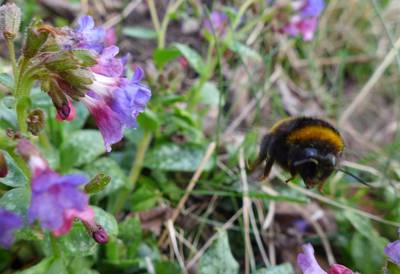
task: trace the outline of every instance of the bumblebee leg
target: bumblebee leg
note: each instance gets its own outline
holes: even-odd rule
[[[266,179],[269,175],[271,169],[274,162],[275,161],[271,158],[269,158],[266,160],[266,164],[264,168],[264,172],[260,179],[261,180],[262,180]]]

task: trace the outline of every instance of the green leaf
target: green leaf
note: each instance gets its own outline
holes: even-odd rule
[[[10,75],[6,73],[0,73],[0,84],[3,85],[11,90],[13,89],[13,79],[12,79],[11,75]]]
[[[125,36],[141,39],[156,39],[157,37],[157,32],[152,29],[143,27],[126,27],[122,29],[122,34],[127,35]]]
[[[237,53],[243,57],[247,57],[260,61],[262,60],[262,58],[258,52],[251,48],[237,41],[233,41],[235,42],[229,44],[228,47],[233,51]]]
[[[384,243],[380,246],[375,245],[371,239],[365,237],[359,233],[354,233],[351,242],[351,254],[357,270],[364,274],[370,274],[381,273],[380,271],[383,265],[384,259],[384,255],[383,251],[384,247]]]
[[[8,128],[8,127],[12,128],[16,128],[17,126],[17,119],[16,112],[14,107],[15,103],[15,99],[14,98],[10,96],[6,96],[0,100],[0,126],[4,128]]]
[[[25,186],[28,182],[28,180],[21,169],[15,161],[10,155],[9,153],[3,150],[0,150],[0,151],[4,156],[6,160],[8,171],[7,176],[3,178],[0,178],[0,182],[6,185],[13,187]]]
[[[254,272],[251,273],[254,274],[293,274],[295,273],[291,264],[289,263],[286,263],[270,267],[267,269],[265,268],[259,269]]]
[[[218,106],[219,102],[220,93],[215,83],[213,82],[205,82],[201,89],[201,94],[200,98],[201,102],[212,106]]]
[[[168,62],[180,56],[181,54],[179,50],[175,48],[167,48],[163,49],[156,49],[153,54],[153,59],[155,64],[158,69],[162,69]]]
[[[220,230],[218,237],[211,246],[204,254],[200,259],[198,266],[198,274],[207,274],[211,273],[216,274],[233,274],[238,273],[239,265],[233,256],[230,249],[227,233],[225,230]]]
[[[28,188],[26,187],[20,187],[9,190],[0,198],[0,207],[4,208],[8,210],[16,213],[23,217],[26,221],[27,219],[27,211],[29,206],[30,198],[30,192]]]
[[[100,224],[107,232],[109,236],[117,236],[118,234],[118,224],[114,216],[110,214],[102,209],[98,207],[92,206],[93,209],[95,214],[95,219],[96,223]]]
[[[158,190],[146,184],[141,186],[133,193],[132,198],[132,207],[131,207],[133,211],[142,211],[150,209],[154,207],[161,195],[160,194]]]
[[[88,173],[88,175],[92,177],[102,172],[111,177],[110,183],[106,186],[102,192],[97,194],[102,197],[111,193],[125,185],[127,178],[116,161],[110,158],[103,157],[90,164],[85,166],[84,170]]]
[[[184,44],[176,43],[175,42],[174,47],[178,49],[183,56],[184,56],[195,71],[202,75],[205,71],[206,66],[202,58],[195,50]]]
[[[400,266],[397,265],[389,261],[387,263],[387,274],[400,274]],[[386,273],[385,271],[384,273]]]
[[[153,148],[147,153],[144,162],[144,166],[149,168],[154,169],[169,171],[181,171],[192,172],[196,170],[204,156],[205,148],[201,146],[195,145],[178,145],[174,143],[164,143]],[[205,170],[210,170],[214,163],[210,160],[206,165]]]
[[[182,273],[177,263],[176,262],[168,261],[157,261],[155,264],[155,273],[160,274],[178,274]]]
[[[145,112],[141,113],[138,117],[138,123],[140,126],[142,128],[149,131],[154,132],[159,128],[160,124],[160,122],[156,114],[152,111],[148,109],[146,109]]]
[[[95,253],[97,248],[97,244],[91,237],[84,226],[80,221],[75,221],[69,233],[64,236],[58,238],[59,245],[63,252],[70,256],[86,256],[91,255]]]
[[[67,137],[61,146],[60,150],[61,166],[63,170],[67,170],[73,167],[77,167],[91,162],[97,158],[97,157],[105,152],[102,136],[98,131],[94,130],[80,130],[73,133]]]
[[[53,257],[47,257],[35,265],[29,268],[22,271],[15,272],[15,274],[42,274],[47,273],[47,271],[50,267],[53,262],[54,262],[55,258]]]

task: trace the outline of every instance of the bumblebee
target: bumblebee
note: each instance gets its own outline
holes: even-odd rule
[[[252,168],[253,169],[265,161],[265,166],[263,176],[265,178],[269,175],[271,168],[275,162],[285,170],[291,174],[291,178],[287,182],[298,176],[302,178],[307,188],[318,186],[319,191],[322,191],[323,184],[326,180],[338,166],[339,161],[345,147],[343,139],[338,130],[329,123],[321,119],[309,117],[290,117],[277,122],[263,138],[261,143],[259,155]]]

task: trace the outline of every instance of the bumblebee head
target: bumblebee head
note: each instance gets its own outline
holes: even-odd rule
[[[311,147],[309,147],[302,149],[298,150],[296,154],[292,160],[292,164],[291,169],[296,173],[300,174],[307,186],[312,186],[316,184],[320,183],[326,180],[331,174],[335,169],[338,163],[338,158],[335,154],[319,149]]]

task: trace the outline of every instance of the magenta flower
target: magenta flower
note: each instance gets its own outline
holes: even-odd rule
[[[400,240],[396,240],[396,241],[390,243],[385,247],[384,251],[385,253],[388,257],[390,261],[400,266]]]
[[[0,208],[0,246],[4,248],[10,248],[14,240],[13,232],[22,226],[22,218],[14,213],[4,209]]]
[[[303,245],[303,253],[300,253],[297,258],[297,262],[302,271],[303,274],[353,274],[354,272],[348,268],[344,266],[339,264],[335,264],[331,265],[331,266],[328,273],[321,268],[316,259],[314,255],[314,250],[311,244],[307,244]]]
[[[324,7],[324,0],[303,0],[300,2],[295,2],[293,6],[295,13],[290,19],[288,24],[282,30],[291,36],[296,36],[301,35],[305,41],[312,40],[318,24],[318,19]]]
[[[224,36],[226,32],[226,30],[229,24],[229,19],[227,15],[224,12],[220,11],[214,11],[210,14],[209,18],[206,18],[203,23],[203,28],[210,33],[214,33],[214,31],[216,35]]]
[[[25,139],[21,139],[17,146],[17,150],[27,161],[32,173],[32,180],[31,185],[32,195],[30,205],[28,212],[28,218],[30,223],[36,220],[39,220],[42,228],[51,230],[55,236],[59,236],[68,232],[71,229],[74,218],[78,218],[87,222],[94,222],[94,215],[93,210],[89,207],[87,195],[81,190],[77,188],[87,181],[86,177],[78,174],[72,174],[63,176],[50,169],[47,163],[43,158],[35,146]]]

